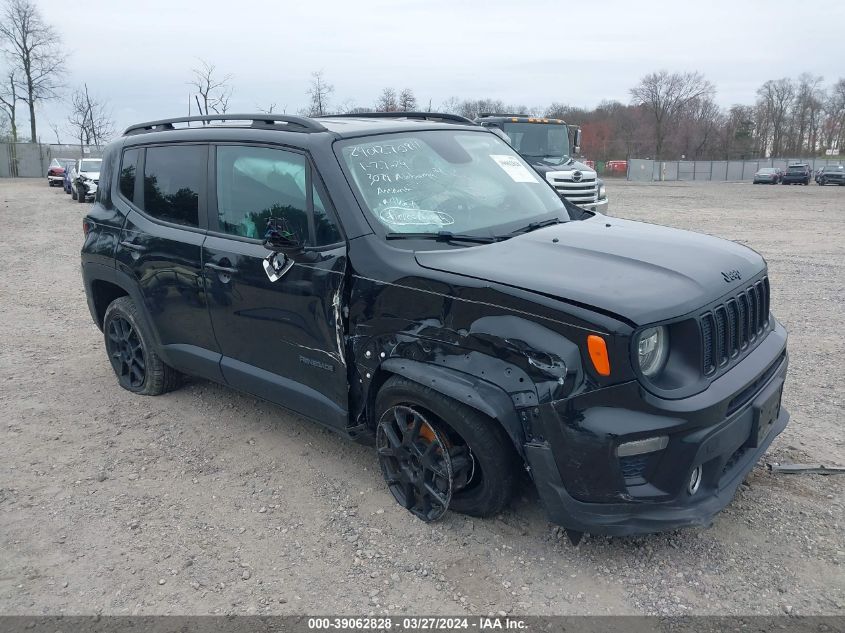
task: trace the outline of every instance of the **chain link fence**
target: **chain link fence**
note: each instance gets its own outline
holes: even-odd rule
[[[785,169],[790,164],[797,162],[809,164],[813,172],[820,168],[845,164],[845,159],[820,159],[778,158],[740,161],[659,161],[648,159],[632,159],[628,161],[627,179],[631,181],[720,181],[724,182],[752,180],[754,175],[759,169],[770,167]]]
[[[99,147],[61,144],[11,143],[0,143],[0,178],[15,177],[45,177],[50,163],[54,158],[64,159],[95,158],[102,157],[103,148]]]

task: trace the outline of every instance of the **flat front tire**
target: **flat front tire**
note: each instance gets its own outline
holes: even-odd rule
[[[151,343],[152,339],[143,326],[137,307],[131,298],[124,296],[113,301],[108,307],[104,317],[103,330],[107,354],[120,386],[134,393],[153,396],[162,394],[174,389],[179,385],[181,377],[178,372],[164,363],[155,351]]]
[[[499,422],[428,387],[399,376],[393,376],[384,383],[376,398],[376,421],[391,417],[396,409],[419,411],[452,448],[451,452],[458,456],[452,461],[456,464],[463,459],[466,470],[462,475],[455,469],[455,482],[448,508],[463,514],[481,517],[491,516],[501,511],[511,499],[518,479],[520,461],[511,441]]]

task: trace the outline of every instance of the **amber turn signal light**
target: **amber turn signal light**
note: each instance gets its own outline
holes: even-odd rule
[[[602,376],[610,376],[610,363],[605,340],[601,337],[596,335],[588,335],[587,342],[589,354],[594,367],[597,373]]]

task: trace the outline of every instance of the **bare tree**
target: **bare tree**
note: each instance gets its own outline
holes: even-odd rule
[[[224,114],[228,111],[228,103],[233,91],[228,83],[232,80],[232,75],[219,76],[215,65],[201,59],[199,67],[192,69],[193,77],[189,83],[195,90],[194,97],[201,115]]]
[[[759,152],[764,155],[781,156],[785,150],[788,127],[788,116],[795,97],[795,86],[791,79],[787,78],[776,80],[770,80],[764,83],[758,90],[758,99],[756,104],[758,128],[761,134]]]
[[[845,150],[845,78],[840,78],[831,89],[824,102],[825,120],[822,126],[823,142],[828,149],[836,149]]]
[[[265,108],[258,105],[256,106],[256,110],[261,113],[268,114],[273,114],[275,110],[276,106],[276,102],[272,102]]]
[[[86,84],[81,88],[74,90],[70,100],[71,109],[68,119],[68,123],[80,145],[94,145],[98,147],[108,140],[114,133],[114,124],[107,103],[92,97]]]
[[[383,90],[376,103],[375,110],[378,112],[394,112],[399,110],[399,105],[397,99],[396,91],[392,88],[386,86]]]
[[[0,85],[0,107],[9,120],[10,124],[11,139],[13,143],[18,143],[17,124],[17,103],[20,99],[18,92],[17,82],[14,70],[9,70],[4,76],[2,85]]]
[[[401,91],[398,100],[398,109],[401,111],[408,112],[415,111],[417,107],[417,100],[413,92],[410,88],[406,88]]]
[[[454,114],[458,114],[460,110],[461,103],[459,98],[453,96],[444,101],[440,106],[439,110],[444,113]]]
[[[753,154],[754,131],[754,110],[752,106],[734,105],[729,110],[725,118],[720,137],[720,150],[725,160],[737,157],[744,159],[748,158]]]
[[[683,109],[692,101],[713,95],[715,91],[713,85],[698,72],[672,73],[663,70],[644,76],[638,85],[630,90],[634,104],[642,106],[648,110],[653,118],[655,126],[655,159],[660,160],[663,154],[665,140],[668,132]]]
[[[307,116],[322,116],[328,113],[329,101],[331,96],[334,91],[334,86],[324,81],[323,70],[312,72],[312,80],[311,85],[306,92],[310,99],[309,106],[302,112]]]
[[[38,9],[31,0],[9,0],[0,18],[0,44],[16,72],[19,99],[27,104],[29,110],[31,142],[37,142],[36,105],[39,101],[57,98],[61,84],[60,80],[63,70],[63,56],[59,50],[61,42],[59,36],[51,26],[45,23]]]
[[[56,143],[61,145],[61,130],[60,126],[56,123],[49,123],[49,127],[54,133],[56,137]]]

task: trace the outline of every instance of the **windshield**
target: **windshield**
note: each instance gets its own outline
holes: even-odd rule
[[[80,170],[82,172],[99,172],[101,164],[101,160],[82,160]]]
[[[536,159],[554,165],[562,164],[568,160],[570,155],[569,140],[569,131],[567,125],[504,122],[503,129],[510,139],[513,146],[520,154],[530,159]]]
[[[350,139],[336,145],[367,211],[390,233],[473,233],[480,235],[493,235],[505,229],[516,229],[542,216],[569,219],[559,197],[505,141],[486,131],[443,130],[414,132]]]

